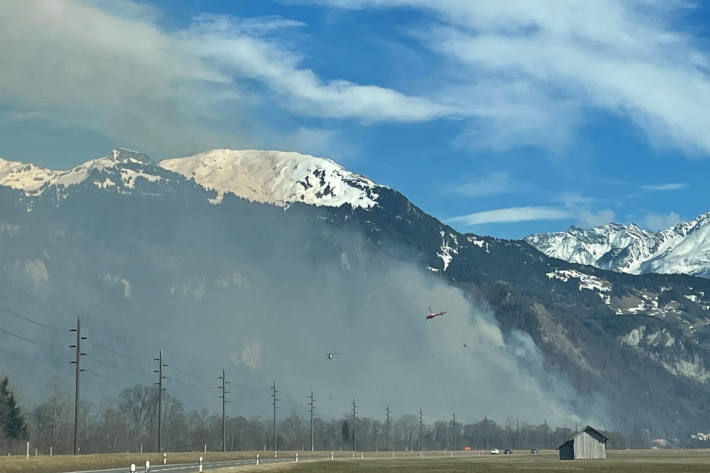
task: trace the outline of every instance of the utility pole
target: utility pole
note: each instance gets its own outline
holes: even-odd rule
[[[229,403],[226,399],[226,395],[230,393],[226,389],[226,384],[230,384],[230,382],[226,380],[225,370],[222,368],[222,376],[217,378],[222,381],[222,385],[217,387],[222,391],[219,397],[222,401],[222,451],[226,453],[226,403]]]
[[[484,419],[484,450],[487,450],[487,416],[485,416]]]
[[[277,450],[277,446],[276,425],[276,420],[277,400],[278,402],[277,394],[278,392],[276,388],[276,384],[275,379],[272,387],[272,391],[271,398],[272,396],[273,416],[273,442],[274,452],[278,451]]]
[[[314,451],[314,442],[313,423],[314,401],[315,403],[313,392],[311,392],[309,398],[309,404],[308,402],[310,413],[310,427],[311,447],[311,451]]]
[[[548,443],[548,426],[547,421],[545,418],[544,425],[544,449],[547,449]]]
[[[70,362],[71,364],[75,364],[75,406],[74,429],[73,450],[73,454],[77,455],[79,450],[78,447],[78,434],[80,389],[80,373],[84,371],[80,366],[81,356],[85,356],[87,354],[81,352],[81,341],[88,338],[81,336],[80,318],[77,315],[77,323],[75,329],[70,329],[70,332],[76,332],[76,343],[69,346],[76,349],[75,360]]]
[[[456,420],[455,411],[453,414],[453,451],[456,451],[456,437],[457,433],[456,426]]]
[[[158,381],[155,383],[158,387],[158,421],[157,444],[157,451],[160,452],[162,451],[161,437],[162,429],[162,394],[165,390],[163,387],[163,380],[167,378],[163,374],[163,367],[167,367],[167,364],[163,363],[163,352],[162,347],[159,352],[159,357],[153,360],[158,362],[158,369],[153,372],[158,374]]]
[[[357,440],[356,433],[356,402],[354,397],[352,404],[352,417],[353,415],[352,421],[353,425],[352,429],[353,433],[353,453],[356,449],[356,438]]]
[[[419,443],[420,451],[423,457],[423,453],[422,432],[423,419],[422,414],[422,410],[420,407],[419,412]]]
[[[517,417],[516,420],[516,434],[517,448],[520,449],[520,432],[519,417]]]
[[[390,409],[388,405],[386,408],[386,451],[389,451],[389,436],[390,416]]]

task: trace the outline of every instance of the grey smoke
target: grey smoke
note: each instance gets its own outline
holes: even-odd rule
[[[228,199],[220,206],[193,208],[179,200],[134,202],[120,195],[101,203],[76,201],[57,210],[52,206],[19,216],[10,224],[20,226],[16,235],[0,234],[6,252],[0,258],[3,262],[11,254],[35,262],[38,246],[49,254],[44,271],[53,276],[29,284],[25,273],[6,273],[1,294],[11,307],[55,328],[37,327],[2,313],[2,322],[43,343],[41,348],[15,339],[7,347],[28,356],[26,360],[0,355],[21,386],[30,400],[42,399],[49,378],[71,386],[70,350],[62,347],[72,342],[67,330],[80,312],[87,337],[83,390],[88,401],[116,397],[120,390],[138,383],[153,384],[153,359],[162,346],[168,363],[166,387],[190,408],[217,409],[216,377],[224,367],[233,383],[230,416],[270,415],[269,385],[276,379],[281,399],[281,414],[305,414],[305,398],[313,390],[317,399],[317,415],[336,418],[349,410],[352,399],[356,397],[362,416],[381,417],[387,404],[395,416],[423,409],[427,420],[448,418],[454,409],[462,420],[519,416],[521,421],[566,423],[603,418],[603,402],[578,396],[565,380],[545,370],[543,355],[527,334],[501,329],[485,302],[474,302],[439,276],[380,249],[351,229],[338,230],[323,217],[315,218],[300,206],[284,210]],[[428,306],[449,312],[445,317],[425,321]],[[31,264],[33,275],[39,275],[39,265]],[[326,358],[330,351],[339,353],[333,361]]]

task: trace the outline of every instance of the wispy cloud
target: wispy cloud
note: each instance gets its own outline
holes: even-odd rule
[[[501,148],[531,144],[544,147],[557,147],[569,142],[583,122],[584,115],[589,108],[602,109],[626,118],[643,130],[654,144],[673,145],[689,152],[710,153],[710,137],[704,125],[710,121],[710,58],[704,45],[678,27],[678,18],[692,10],[693,2],[649,0],[575,2],[550,0],[539,2],[516,0],[501,2],[479,2],[463,0],[318,0],[323,4],[347,9],[409,7],[431,14],[436,20],[410,25],[410,33],[425,46],[445,59],[444,68],[448,67],[456,77],[466,77],[465,83],[446,84],[451,94],[471,118],[469,131],[466,136],[471,144]]]
[[[356,158],[359,152],[358,146],[348,139],[344,133],[336,130],[307,127],[300,127],[293,132],[285,133],[282,131],[264,131],[267,141],[273,144],[272,146],[277,149],[284,149],[317,156],[321,157],[332,158],[337,157],[337,161],[341,164],[345,164]]]
[[[451,218],[447,220],[448,223],[469,226],[492,223],[505,223],[527,221],[560,220],[567,220],[584,227],[592,227],[612,222],[615,217],[615,212],[610,209],[599,209],[597,199],[574,192],[564,192],[551,197],[549,201],[557,205],[551,206],[533,206],[513,207],[483,211]]]
[[[526,192],[529,188],[526,184],[513,178],[506,172],[495,172],[485,176],[469,179],[460,184],[455,184],[450,187],[451,192],[464,196],[471,197],[475,197],[499,194]]]
[[[554,196],[553,196],[551,200],[562,204],[568,208],[574,208],[582,206],[588,206],[596,202],[596,198],[585,196],[578,192],[563,192]]]
[[[673,212],[669,212],[668,214],[650,213],[646,214],[643,218],[643,225],[648,228],[654,231],[658,231],[667,228],[680,222],[681,221],[680,217],[677,213]]]
[[[263,107],[286,110],[299,116],[377,121],[415,122],[453,115],[456,110],[429,97],[411,96],[385,87],[342,80],[324,80],[306,65],[306,59],[291,48],[292,40],[303,24],[279,17],[243,19],[221,16],[200,15],[185,28],[176,30],[161,26],[159,11],[131,1],[87,2],[76,0],[36,1],[29,8],[25,2],[16,0],[3,3],[0,19],[0,106],[14,114],[41,111],[43,119],[54,123],[93,130],[126,145],[171,154],[218,146],[234,146],[249,140],[240,130],[254,118],[253,110]]]
[[[652,191],[667,191],[678,190],[683,189],[688,187],[688,183],[667,183],[669,184],[653,185],[645,185],[641,187],[645,190]]]
[[[548,220],[561,220],[574,217],[568,210],[551,207],[512,207],[472,213],[447,219],[447,223],[454,224],[461,224],[465,226],[469,226],[492,223],[499,223],[529,221]]]
[[[615,213],[612,209],[594,210],[587,208],[581,208],[577,210],[577,223],[583,227],[595,227],[613,222],[615,218]]]

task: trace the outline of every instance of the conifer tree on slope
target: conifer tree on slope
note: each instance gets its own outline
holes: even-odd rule
[[[6,438],[15,439],[27,439],[27,427],[21,411],[15,399],[14,393],[8,389],[9,381],[6,375],[0,382],[0,429],[2,429],[2,433]]]

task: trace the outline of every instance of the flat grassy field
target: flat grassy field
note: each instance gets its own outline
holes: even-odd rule
[[[330,461],[330,452],[299,452],[301,459],[318,457],[326,460],[295,462],[254,466],[231,467],[206,470],[217,473],[239,473],[257,471],[300,473],[340,472],[345,473],[359,472],[370,473],[420,473],[428,472],[481,473],[485,472],[508,473],[541,473],[545,472],[562,473],[568,472],[581,473],[589,472],[600,473],[683,473],[710,472],[710,450],[625,450],[608,452],[608,460],[558,461],[556,451],[546,451],[534,456],[526,452],[496,456],[475,452],[468,453],[460,452],[453,458],[441,452],[425,452],[424,458],[418,458],[416,453],[397,452],[395,460],[391,458],[391,453],[364,452],[364,462],[358,453],[354,461],[351,452],[335,452],[336,461]],[[73,456],[69,455],[32,457],[28,460],[20,456],[0,457],[0,473],[53,473],[104,468],[126,468],[133,462],[140,468],[149,459],[154,466],[162,462],[162,455],[152,454],[109,454]],[[168,453],[168,464],[195,463],[201,454],[206,462],[236,459],[255,459],[257,453],[263,458],[273,458],[273,452],[213,452]],[[279,458],[295,458],[295,452],[279,452]]]
[[[426,472],[441,473],[481,473],[485,472],[506,473],[542,473],[546,472],[561,473],[592,473],[683,473],[710,472],[710,450],[686,450],[664,451],[638,451],[610,451],[606,460],[591,460],[561,461],[557,459],[557,452],[547,452],[538,455],[520,454],[494,456],[473,454],[454,457],[398,458],[394,459],[372,458],[362,460],[319,461],[294,463],[256,467],[252,466],[211,470],[217,473],[238,473],[268,470],[273,472],[284,471],[291,473],[322,473],[326,472],[345,473],[361,472],[366,473],[422,473]]]
[[[146,460],[150,461],[152,465],[162,464],[162,455],[154,453],[141,454],[137,453],[122,453],[120,454],[95,454],[79,455],[32,456],[27,460],[22,456],[0,456],[0,473],[53,473],[96,469],[119,468],[128,468],[133,462],[141,472]],[[187,463],[196,463],[201,455],[205,461],[215,461],[245,459],[255,459],[257,453],[263,456],[273,457],[273,452],[209,452],[167,453],[168,464]],[[295,458],[295,452],[279,452],[279,456],[284,457]],[[326,452],[308,452],[309,456],[326,456]],[[328,459],[331,452],[327,452]]]

